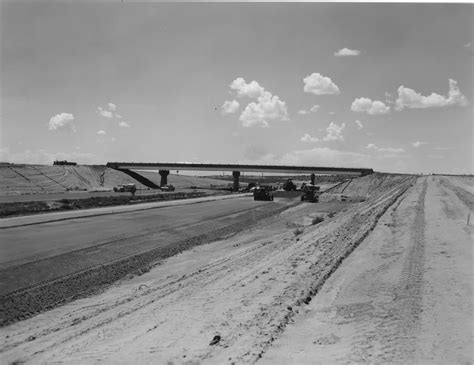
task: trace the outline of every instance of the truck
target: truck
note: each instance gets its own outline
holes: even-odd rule
[[[301,197],[301,201],[307,201],[315,203],[315,202],[319,202],[320,187],[315,185],[306,184],[303,188],[303,194]]]
[[[164,185],[159,188],[163,191],[174,191],[175,189],[175,187],[174,186],[170,184],[171,185]]]
[[[118,185],[113,188],[114,192],[131,192],[132,194],[136,192],[136,188],[135,184],[131,183],[132,184],[122,184]]]
[[[273,188],[270,186],[257,186],[253,191],[254,200],[272,201],[274,200],[273,193],[272,194]]]

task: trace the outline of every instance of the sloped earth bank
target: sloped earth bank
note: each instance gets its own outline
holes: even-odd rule
[[[49,194],[87,190],[112,190],[115,185],[133,183],[140,190],[148,188],[123,172],[109,168],[103,165],[80,165],[74,166],[52,165],[0,165],[0,201],[2,196],[33,195],[39,194],[44,197]],[[178,188],[194,186],[209,188],[211,184],[223,186],[228,186],[229,181],[170,174],[168,178],[168,182]],[[161,177],[157,172],[144,172],[143,175],[159,185]],[[7,202],[12,200],[3,200]]]
[[[81,299],[24,321],[3,328],[1,355],[6,362],[50,363],[55,362],[162,363],[170,362],[177,363],[244,363],[253,362],[261,358],[299,313],[304,312],[327,279],[369,233],[386,210],[400,198],[414,182],[415,178],[403,176],[386,179],[384,188],[364,202],[354,205],[317,225],[311,225],[311,217],[315,209],[313,204],[302,204],[288,210],[271,219],[264,225],[252,228],[223,240],[194,248],[170,258],[144,275],[126,280],[97,296]]]
[[[459,186],[469,181],[466,177],[458,186],[456,179],[453,184],[448,177],[431,177],[420,179],[414,188],[397,204],[393,205],[381,219],[374,231],[342,265],[327,282],[315,299],[294,321],[261,360],[264,364],[277,364],[380,363],[473,364],[472,343],[472,250],[473,226],[467,226],[467,215],[472,212],[473,195]]]

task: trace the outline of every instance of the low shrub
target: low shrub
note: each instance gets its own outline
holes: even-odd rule
[[[324,218],[320,216],[316,216],[318,217],[314,217],[311,222],[313,224],[311,225],[315,225],[325,220],[324,219]]]
[[[302,228],[296,228],[293,232],[295,236],[297,236],[303,233],[304,231],[304,229]]]

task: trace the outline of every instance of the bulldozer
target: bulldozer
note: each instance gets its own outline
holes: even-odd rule
[[[289,179],[283,184],[282,188],[286,191],[296,191],[297,189],[296,185],[295,185],[291,179]]]
[[[315,203],[315,202],[319,202],[320,187],[319,186],[311,185],[305,185],[303,188],[303,194],[301,197],[301,201],[307,201]]]

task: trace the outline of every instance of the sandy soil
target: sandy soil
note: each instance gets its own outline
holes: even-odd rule
[[[430,177],[419,179],[415,187],[408,192],[400,202],[391,207],[381,219],[375,230],[343,264],[327,282],[315,299],[295,320],[264,356],[261,363],[272,364],[299,363],[303,364],[352,363],[408,363],[467,364],[473,362],[472,309],[472,259],[473,225],[467,226],[467,214],[472,212],[473,196],[465,189],[463,194],[453,188],[472,187],[473,179],[464,178]]]
[[[175,363],[246,363],[256,361],[266,353],[294,319],[303,313],[326,281],[348,255],[361,243],[383,214],[414,183],[414,177],[396,176],[385,180],[366,201],[351,205],[330,219],[325,212],[318,211],[319,204],[300,204],[268,220],[266,224],[250,229],[217,242],[196,247],[166,260],[145,275],[125,280],[97,296],[79,300],[4,328],[2,332],[3,345],[0,349],[2,358],[7,362],[50,363],[54,362],[165,363],[169,361]],[[323,223],[312,225],[313,218],[320,215],[327,216]],[[210,345],[215,336],[220,340]]]

